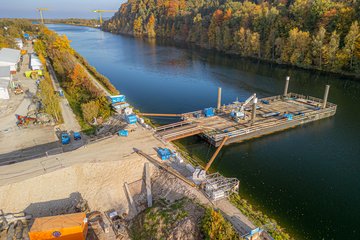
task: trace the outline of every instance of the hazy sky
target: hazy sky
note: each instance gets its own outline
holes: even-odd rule
[[[87,18],[94,18],[99,16],[95,13],[90,12],[96,9],[113,10],[117,10],[120,6],[125,0],[0,0],[0,18],[39,18],[39,14],[36,10],[36,8],[49,8],[49,10],[44,13],[44,18],[66,18],[70,17]],[[105,13],[104,17],[111,16],[115,13]]]

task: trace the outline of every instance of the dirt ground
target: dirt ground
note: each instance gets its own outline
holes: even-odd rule
[[[25,71],[29,70],[29,55],[27,54],[23,56],[23,61],[20,67],[20,71],[13,77],[14,82],[20,84],[24,90],[28,90],[28,92],[24,92],[24,94],[16,95],[12,92],[10,92],[10,100],[0,100],[0,160],[2,160],[1,154],[8,153],[21,149],[25,149],[34,146],[54,142],[58,140],[55,134],[54,127],[34,126],[25,129],[21,129],[16,126],[16,121],[15,114],[23,115],[27,116],[32,98],[36,93],[36,84],[34,79],[27,79],[24,75]],[[32,48],[30,44],[25,47],[29,54],[32,52]],[[16,157],[19,153],[15,151],[14,156]],[[44,149],[49,146],[44,145]],[[5,158],[10,158],[7,154]]]

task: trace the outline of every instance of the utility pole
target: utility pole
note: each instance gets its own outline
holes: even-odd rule
[[[37,8],[37,12],[38,10],[40,14],[41,24],[44,24],[43,11],[48,11],[48,8]]]

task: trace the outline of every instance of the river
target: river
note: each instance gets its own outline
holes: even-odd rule
[[[170,113],[182,113],[216,105],[218,86],[223,88],[223,103],[230,103],[238,97],[241,101],[255,92],[260,97],[282,94],[286,76],[291,76],[289,91],[322,98],[325,84],[331,84],[329,101],[338,104],[337,114],[333,117],[282,132],[238,144],[233,144],[224,148],[214,163],[216,169],[227,176],[240,179],[240,194],[261,210],[274,218],[297,239],[360,239],[360,136],[360,83],[345,78],[248,60],[203,50],[193,47],[178,47],[168,43],[157,44],[148,41],[125,36],[115,35],[91,28],[62,25],[48,25],[49,28],[67,36],[72,41],[71,45],[114,84],[129,101],[143,112]],[[192,137],[182,141],[193,155],[203,159],[210,158],[212,149],[197,137]]]

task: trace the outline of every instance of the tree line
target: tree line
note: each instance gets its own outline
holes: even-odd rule
[[[314,68],[324,71],[349,74],[360,77],[360,1],[350,0],[244,0],[237,1],[229,0],[212,0],[208,1],[196,0],[130,0],[121,6],[118,12],[109,20],[104,23],[102,28],[109,32],[131,34],[138,37],[161,38],[169,38],[174,40],[191,42],[205,48],[216,49],[222,52],[260,59],[307,68]]]
[[[83,130],[91,132],[95,129],[91,126],[96,122],[99,123],[99,121],[104,120],[110,116],[112,111],[108,100],[102,91],[96,86],[94,84],[85,70],[84,66],[79,63],[76,58],[74,49],[71,48],[69,39],[64,35],[61,36],[45,27],[41,27],[41,30],[35,43],[34,46],[35,51],[39,54],[39,57],[49,58],[53,66],[61,86],[65,93],[71,107],[76,115]]]

